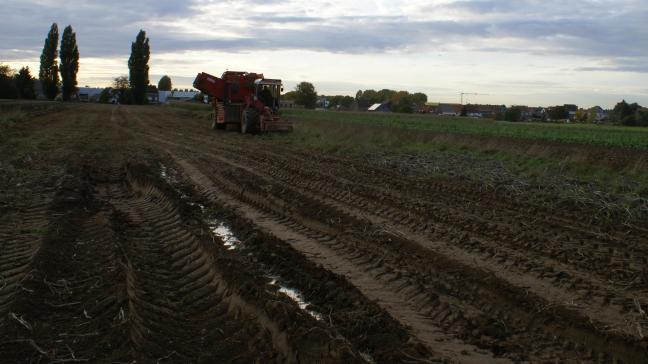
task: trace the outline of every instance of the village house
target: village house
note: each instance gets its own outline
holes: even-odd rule
[[[463,107],[461,104],[452,104],[440,103],[437,109],[437,113],[438,115],[449,116],[457,116],[461,114],[461,111]]]
[[[295,101],[293,100],[288,100],[280,99],[279,104],[280,108],[284,108],[288,109],[295,108]]]
[[[377,103],[372,105],[366,110],[369,112],[391,112],[391,110],[389,104],[390,103]]]
[[[588,120],[591,120],[595,122],[601,122],[605,120],[609,117],[609,112],[601,107],[599,106],[595,106],[593,107],[586,110],[586,111],[588,115]]]
[[[101,88],[83,87],[79,87],[77,91],[77,97],[78,101],[83,102],[97,102],[101,93],[104,90]]]
[[[470,117],[483,118],[494,118],[499,113],[503,113],[507,110],[505,105],[491,105],[487,104],[483,105],[479,104],[468,104],[464,106],[466,112],[466,116]]]

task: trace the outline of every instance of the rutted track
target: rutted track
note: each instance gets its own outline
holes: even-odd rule
[[[402,283],[400,288],[409,287],[417,301],[418,312],[430,312],[426,304],[444,298],[468,323],[476,317],[504,326],[501,335],[528,346],[520,351],[512,342],[509,348],[499,335],[490,338],[503,348],[491,348],[494,353],[519,350],[513,358],[529,357],[536,360],[566,359],[617,360],[632,362],[646,357],[643,345],[639,344],[633,349],[632,338],[640,339],[645,326],[638,308],[647,292],[641,276],[646,256],[642,228],[629,226],[621,232],[603,223],[601,232],[587,230],[584,222],[569,223],[577,213],[550,214],[542,207],[519,201],[502,201],[499,197],[472,191],[463,185],[450,185],[443,181],[423,183],[362,166],[336,164],[334,159],[291,155],[282,150],[248,154],[253,145],[245,141],[215,143],[206,137],[186,136],[192,143],[177,143],[164,138],[163,133],[147,131],[153,139],[199,160],[184,164],[189,169],[194,165],[211,180],[194,181],[225,189],[227,194],[261,211],[272,213],[285,230],[309,230],[314,241],[326,241],[351,228],[365,232],[386,229],[386,239],[420,246],[411,248],[414,256],[424,255],[419,268],[409,258],[405,267],[391,266],[391,272],[401,269],[409,275],[409,283]],[[455,275],[437,277],[436,287],[428,274],[421,274],[424,261],[448,260],[457,272],[470,271],[474,265],[493,275],[492,293],[483,292],[489,284],[481,283],[478,269],[472,276],[474,295],[442,290]],[[386,255],[375,254],[376,243],[359,250],[367,238],[360,237],[360,242],[335,241],[331,245],[348,258],[360,258],[352,264],[364,269],[384,262]],[[483,345],[483,332],[450,328],[441,331]],[[337,219],[338,228],[331,228],[333,219]],[[471,282],[470,274],[460,280]],[[467,332],[480,338],[466,338]],[[591,270],[604,266],[612,269]]]
[[[648,361],[648,321],[644,310],[648,304],[648,246],[645,227],[588,210],[588,206],[506,196],[467,183],[436,178],[408,177],[353,159],[322,156],[312,152],[276,146],[262,138],[210,132],[204,124],[182,113],[156,108],[113,107],[103,112],[102,136],[90,125],[67,124],[66,134],[81,129],[99,144],[122,143],[106,154],[98,150],[63,162],[67,175],[55,192],[37,194],[6,215],[0,225],[0,273],[7,285],[0,281],[0,354],[16,362],[44,359],[113,362],[341,362],[545,362],[641,363]],[[210,233],[209,217],[223,215],[240,239],[236,249],[228,249],[219,236]],[[304,310],[283,293],[278,285],[299,289],[308,305]],[[165,165],[162,178],[159,173],[160,161]],[[49,149],[58,140],[45,140]]]

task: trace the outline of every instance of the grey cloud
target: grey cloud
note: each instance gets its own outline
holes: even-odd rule
[[[175,32],[174,27],[164,25],[166,21],[181,18],[190,20],[201,11],[190,2],[132,1],[119,0],[110,2],[89,5],[85,2],[75,2],[60,9],[58,1],[49,5],[39,1],[38,5],[24,1],[12,1],[3,7],[9,15],[0,25],[0,34],[4,34],[0,52],[0,58],[17,57],[6,50],[14,48],[40,50],[51,21],[57,21],[61,27],[71,23],[75,28],[82,56],[112,56],[128,54],[131,42],[140,28],[146,28],[153,51],[164,52],[204,49],[236,51],[295,49],[350,53],[360,53],[394,51],[440,50],[458,46],[478,51],[548,54],[564,54],[606,58],[623,57],[643,58],[648,56],[648,9],[617,5],[615,12],[602,10],[611,2],[576,0],[565,5],[557,0],[536,1],[532,0],[487,0],[454,2],[444,7],[460,9],[485,16],[456,21],[414,20],[405,16],[390,16],[372,17],[355,15],[330,18],[301,15],[299,11],[288,14],[280,14],[252,10],[244,16],[239,14],[215,18],[212,27],[217,28],[226,20],[236,20],[244,24],[229,25],[229,29],[239,33],[237,39],[202,36],[198,39],[194,36]],[[521,40],[525,46],[515,48],[498,46],[497,40],[510,38]],[[641,66],[628,66],[623,69],[641,71]],[[297,25],[299,29],[285,28],[287,24]],[[488,17],[492,13],[505,14],[504,16]],[[556,7],[551,12],[545,13],[549,7]]]

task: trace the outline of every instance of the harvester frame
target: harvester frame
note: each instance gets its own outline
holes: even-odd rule
[[[213,129],[231,129],[238,130],[242,133],[251,133],[275,131],[292,131],[292,123],[281,120],[279,111],[280,105],[279,101],[282,89],[282,82],[278,79],[265,79],[262,74],[234,71],[227,71],[222,74],[221,78],[205,73],[198,74],[193,84],[195,88],[210,96],[213,109],[211,117],[211,125]]]

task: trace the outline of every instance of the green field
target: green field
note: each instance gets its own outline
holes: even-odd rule
[[[343,112],[300,110],[283,110],[284,115],[292,119],[302,121],[318,121],[338,123],[349,123],[375,125],[406,129],[421,130],[438,133],[457,134],[465,134],[545,140],[570,143],[587,144],[644,149],[648,149],[648,128],[625,127],[608,125],[533,123],[515,123],[485,119],[475,119],[459,117],[444,117],[440,116],[411,114]]]

